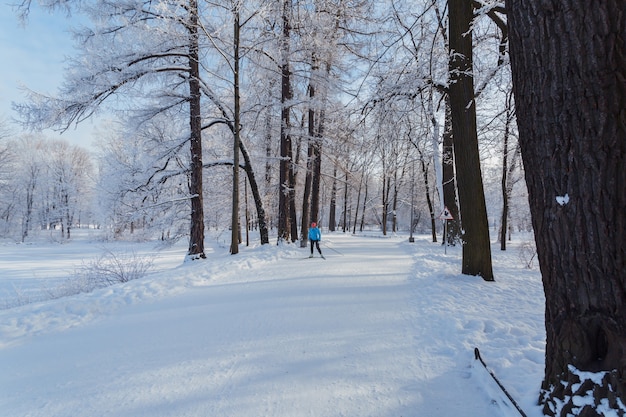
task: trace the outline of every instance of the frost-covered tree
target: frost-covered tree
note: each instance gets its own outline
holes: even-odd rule
[[[281,29],[279,66],[281,77],[280,101],[281,105],[280,118],[280,146],[279,179],[278,226],[278,242],[284,242],[297,237],[291,236],[290,223],[290,206],[294,199],[295,191],[293,158],[291,109],[293,105],[292,66],[290,54],[292,47],[293,3],[291,0],[283,0],[281,4],[281,12],[280,25]]]
[[[306,1],[299,14],[301,18],[297,33],[305,55],[304,60],[306,67],[306,107],[302,113],[302,119],[306,121],[306,131],[301,132],[306,139],[305,180],[302,196],[301,231],[304,246],[310,222],[320,220],[320,192],[322,184],[322,159],[325,147],[336,141],[341,142],[350,137],[353,129],[346,115],[339,112],[341,107],[334,104],[341,100],[338,93],[348,84],[351,70],[347,61],[364,49],[367,30],[367,16],[373,5],[369,0],[353,1],[344,1],[311,0],[309,7]],[[347,166],[342,169],[348,173]]]
[[[53,140],[42,145],[45,174],[44,193],[46,197],[45,203],[45,228],[57,228],[66,239],[71,238],[71,230],[75,225],[79,225],[80,217],[91,197],[92,164],[89,154],[83,149],[61,140]]]
[[[373,190],[383,190],[391,227],[398,231],[402,217],[398,216],[409,192],[408,161],[424,165],[425,194],[420,183],[416,207],[430,206],[432,230],[436,238],[434,217],[441,212],[443,185],[454,184],[453,169],[441,170],[441,152],[440,145],[445,125],[444,113],[449,75],[445,1],[392,2],[307,0],[295,2],[256,0],[244,3],[236,0],[204,3],[161,1],[151,3],[91,0],[63,3],[88,13],[95,21],[76,33],[80,54],[71,59],[66,83],[57,98],[33,94],[28,105],[20,107],[29,126],[65,128],[102,109],[119,110],[114,117],[121,121],[128,148],[143,152],[145,157],[123,158],[113,152],[110,169],[122,162],[141,171],[121,170],[133,180],[116,190],[108,187],[104,207],[111,207],[106,224],[119,226],[118,231],[158,229],[160,234],[179,236],[180,211],[187,208],[191,220],[189,258],[201,257],[198,241],[204,227],[230,228],[232,252],[239,238],[240,169],[244,171],[257,208],[256,220],[263,244],[268,241],[264,205],[270,208],[268,218],[278,221],[278,238],[293,240],[298,236],[298,217],[303,240],[311,220],[327,222],[329,199],[346,218],[349,200],[357,197],[361,215],[382,214],[374,209]],[[378,177],[383,159],[372,159],[374,146],[368,147],[358,160],[343,156],[355,138],[373,140],[380,151],[385,139],[402,149],[396,156],[386,153],[386,177]],[[490,101],[489,81],[493,69],[478,65],[476,92]],[[266,167],[264,188],[257,185],[253,167]],[[473,2],[480,19],[491,12],[479,2]],[[406,147],[411,140],[419,144],[423,159],[416,158],[415,147]],[[230,204],[230,226],[224,224],[224,206]],[[498,36],[481,30],[478,43]],[[173,230],[161,226],[166,218],[172,220]],[[225,184],[233,185],[231,193],[225,193]],[[60,5],[56,0],[48,1],[49,6]],[[296,207],[295,197],[303,202]]]
[[[0,150],[0,210],[2,222],[2,236],[18,239],[24,242],[34,227],[37,216],[36,210],[40,205],[40,200],[35,199],[39,186],[43,181],[43,154],[41,150],[43,143],[41,139],[31,135],[26,135],[21,137],[4,141]]]
[[[3,166],[11,171],[2,176],[3,182],[0,190],[3,194],[3,210],[7,210],[3,215],[5,234],[25,242],[34,230],[40,229],[51,230],[58,229],[62,237],[69,239],[73,228],[90,219],[92,191],[92,164],[91,157],[85,149],[72,145],[62,140],[45,140],[42,136],[24,135],[7,142],[7,146],[11,149],[10,157]]]
[[[16,174],[13,179],[16,195],[21,200],[21,204],[17,206],[21,212],[21,241],[24,242],[30,233],[33,223],[35,212],[35,194],[45,181],[42,175],[46,168],[42,166],[44,161],[42,151],[44,144],[42,140],[31,136],[25,136],[20,139],[13,145],[15,154],[19,157],[19,163],[15,165],[16,170]]]
[[[117,108],[134,111],[137,123],[142,123],[164,113],[187,120],[186,133],[181,136],[190,155],[188,160],[189,182],[188,198],[191,204],[189,249],[187,254],[190,259],[204,258],[204,228],[202,170],[202,88],[206,87],[201,76],[201,46],[199,6],[196,0],[190,0],[184,3],[163,1],[152,3],[138,1],[98,1],[74,4],[91,17],[92,26],[76,32],[80,54],[69,61],[70,69],[58,97],[48,97],[32,92],[27,103],[16,107],[30,128],[55,128],[66,129],[73,123],[78,123],[90,117],[105,103],[116,101]]]
[[[247,182],[250,186],[256,207],[258,225],[262,244],[268,243],[268,233],[264,205],[248,148],[244,143],[244,134],[251,131],[244,127],[244,113],[248,110],[245,106],[246,98],[242,92],[247,87],[253,87],[251,83],[245,83],[246,75],[242,69],[247,55],[259,54],[265,39],[263,31],[258,29],[263,26],[264,19],[268,11],[262,3],[245,3],[239,0],[234,0],[224,5],[226,16],[230,16],[232,31],[231,37],[223,36],[219,38],[205,29],[204,31],[221,58],[231,74],[231,81],[225,83],[231,86],[231,98],[227,101],[231,103],[230,109],[213,94],[208,94],[209,98],[221,114],[223,120],[215,122],[226,124],[232,134],[232,191],[231,198],[232,202],[231,215],[231,242],[230,251],[232,255],[238,253],[238,245],[241,239],[239,206],[240,196],[240,177],[239,173],[242,167],[247,176]],[[248,58],[247,62],[252,66],[260,65]],[[243,164],[240,164],[240,154],[243,158]]]
[[[14,202],[15,198],[14,191],[13,176],[15,165],[15,156],[12,150],[12,145],[7,138],[10,134],[3,132],[4,124],[0,123],[0,236],[7,236],[11,229],[10,225],[12,216],[14,209]]]
[[[179,172],[187,172],[188,160],[176,150],[182,146],[179,133],[182,128],[172,123],[170,119],[153,118],[149,123],[143,124],[140,130],[127,129],[108,123],[106,131],[99,132],[100,139],[98,157],[99,172],[96,187],[97,200],[96,204],[100,223],[107,233],[107,237],[121,238],[126,234],[134,235],[138,239],[153,237],[159,237],[164,240],[176,240],[187,234],[189,205],[188,192],[189,176]],[[171,154],[177,155],[170,163]]]

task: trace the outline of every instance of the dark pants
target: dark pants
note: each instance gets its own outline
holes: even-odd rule
[[[310,240],[310,247],[311,255],[313,254],[314,250],[314,243],[320,255],[322,254],[319,244],[319,241],[317,240]]]

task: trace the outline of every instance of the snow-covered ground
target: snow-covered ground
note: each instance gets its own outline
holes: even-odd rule
[[[495,283],[460,274],[460,248],[444,248],[419,235],[413,244],[405,237],[356,236],[326,233],[322,247],[327,259],[305,259],[309,252],[292,245],[242,246],[240,254],[232,257],[224,245],[211,245],[207,261],[183,263],[185,244],[159,251],[153,244],[114,244],[106,250],[130,250],[155,256],[155,270],[145,278],[83,294],[41,302],[55,285],[63,285],[83,261],[101,254],[105,245],[82,237],[66,244],[0,245],[0,309],[0,377],[0,415],[10,417],[173,416],[288,416],[438,416],[520,416],[508,403],[484,368],[474,358],[474,347],[479,347],[484,360],[529,417],[542,416],[536,403],[543,373],[545,341],[543,295],[539,270],[528,270],[518,256],[523,239],[511,243],[506,253],[493,246]]]

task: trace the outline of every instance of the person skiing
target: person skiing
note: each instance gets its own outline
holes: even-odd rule
[[[315,222],[312,222],[308,233],[308,237],[310,241],[310,249],[311,253],[309,258],[313,258],[314,244],[321,257],[325,259],[320,248],[319,242],[321,241],[321,231],[317,226]]]

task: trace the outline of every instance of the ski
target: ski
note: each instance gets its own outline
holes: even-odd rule
[[[497,384],[498,386],[506,396],[511,403],[517,410],[522,417],[527,417],[525,413],[505,388],[495,375],[487,366],[485,362],[482,358],[478,349],[477,346],[474,350],[474,355],[476,360],[480,361],[480,362],[484,368],[490,375]]]

